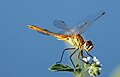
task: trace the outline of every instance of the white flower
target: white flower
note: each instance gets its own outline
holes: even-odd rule
[[[87,57],[88,62],[90,59],[90,57]]]
[[[99,70],[102,70],[102,68],[99,68]]]
[[[100,63],[100,61],[97,61],[96,64],[99,65]]]
[[[86,62],[89,62],[90,58],[91,57],[89,57],[81,59]]]
[[[91,76],[95,76],[99,75],[102,68],[100,67],[103,65],[101,65],[99,60],[95,57],[94,56],[92,62],[89,62],[90,66],[89,67],[88,72],[90,75]]]
[[[86,62],[88,62],[87,59],[88,58],[83,58],[82,60]]]
[[[93,61],[97,62],[99,60],[95,57],[93,57]]]

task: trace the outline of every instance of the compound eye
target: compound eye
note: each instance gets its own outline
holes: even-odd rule
[[[88,41],[89,45],[92,45],[92,42],[90,40]]]
[[[90,51],[93,47],[93,45],[91,41],[86,41],[84,45],[84,49],[87,51]]]
[[[87,47],[88,45],[89,47],[89,42],[88,41],[85,42]]]

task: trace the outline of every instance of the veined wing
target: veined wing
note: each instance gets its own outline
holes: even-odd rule
[[[89,19],[84,21],[83,23],[79,24],[75,27],[75,32],[81,34],[85,32],[93,23],[95,21],[104,15],[105,13],[106,12],[102,11],[100,12],[96,15]]]
[[[70,34],[74,34],[72,30],[66,25],[64,21],[60,20],[54,20],[53,23],[53,25],[66,31],[72,33]]]

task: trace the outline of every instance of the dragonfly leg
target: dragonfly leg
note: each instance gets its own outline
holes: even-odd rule
[[[83,60],[83,59],[80,58],[78,59],[87,64],[91,64],[90,63]]]
[[[69,57],[71,62],[75,69],[76,67],[72,59],[72,57],[79,48],[75,50],[70,56],[71,57]]]
[[[78,55],[78,59],[79,59],[81,55],[82,58],[84,58],[83,54],[83,50],[81,50]]]
[[[84,61],[83,58],[84,58],[83,54],[83,50],[82,49],[80,53],[79,51],[78,58],[79,59],[85,63],[88,64],[90,63]],[[80,57],[81,55],[82,59]]]
[[[91,55],[87,52],[86,52],[88,56],[89,55],[92,59],[94,57]]]
[[[56,62],[56,64],[61,63],[63,58],[64,52],[67,50],[74,50],[76,48],[68,48],[64,49],[61,56],[60,61]]]

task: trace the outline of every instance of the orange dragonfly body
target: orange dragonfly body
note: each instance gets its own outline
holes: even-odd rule
[[[54,37],[58,39],[58,40],[62,40],[69,43],[75,47],[76,48],[68,48],[64,49],[64,50],[61,57],[60,61],[56,62],[58,63],[62,62],[62,58],[63,58],[64,51],[69,50],[74,50],[74,52],[70,55],[70,59],[74,67],[75,67],[74,63],[73,62],[71,57],[72,57],[77,50],[80,50],[80,52],[78,56],[79,59],[81,54],[82,59],[84,57],[83,52],[83,50],[91,57],[93,57],[89,54],[88,54],[88,50],[89,52],[93,47],[93,45],[91,41],[89,40],[86,41],[86,39],[85,41],[81,35],[82,33],[86,31],[89,26],[95,21],[101,17],[101,16],[105,14],[105,12],[101,12],[103,13],[100,13],[95,17],[88,21],[84,22],[76,27],[76,31],[74,31],[67,26],[64,21],[59,20],[55,20],[53,23],[56,27],[60,28],[70,33],[70,34],[55,33],[47,30],[48,29],[43,29],[39,27],[32,25],[28,25],[28,29],[29,28],[36,31],[46,35],[49,35]]]
[[[45,29],[43,29],[39,27],[33,25],[29,25],[28,27],[33,30],[43,33],[43,34],[52,36],[58,39],[58,40],[62,40],[69,43],[77,48],[80,48],[82,51],[83,47],[82,45],[84,45],[84,40],[80,34],[70,35],[66,34],[54,33],[49,31]]]

